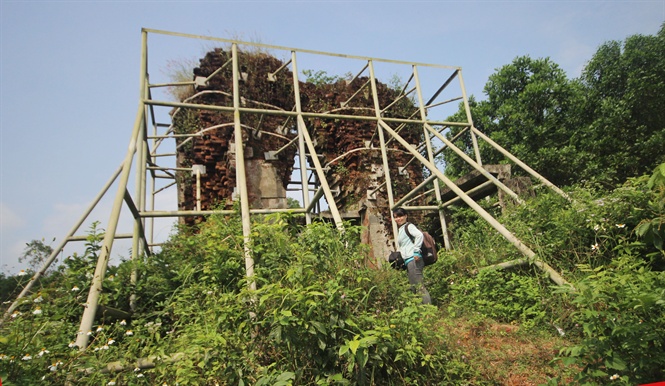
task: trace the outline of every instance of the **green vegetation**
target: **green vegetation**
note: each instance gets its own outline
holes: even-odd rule
[[[352,74],[347,74],[344,76],[330,75],[325,71],[321,70],[317,71],[306,69],[301,72],[305,77],[305,82],[313,84],[318,86],[323,85],[327,85],[337,83],[337,82],[352,78]]]
[[[576,198],[574,205],[551,194],[541,194],[526,204],[507,210],[501,219],[538,249],[539,256],[559,268],[577,289],[553,286],[544,275],[528,266],[513,270],[483,270],[486,265],[509,258],[517,253],[469,213],[458,212],[455,217],[467,225],[455,229],[454,239],[458,246],[454,251],[440,251],[439,263],[427,268],[426,279],[437,306],[424,306],[410,293],[404,272],[365,267],[367,246],[358,243],[361,228],[348,225],[343,235],[326,222],[300,226],[287,214],[254,217],[251,252],[255,260],[257,291],[249,291],[245,275],[241,225],[238,216],[211,216],[197,231],[181,228],[157,255],[137,263],[126,261],[108,270],[101,303],[106,307],[128,310],[130,273],[136,268],[141,278],[136,289],[138,307],[131,319],[123,320],[102,314],[90,334],[91,344],[85,352],[72,347],[99,247],[101,230],[93,225],[85,254],[68,257],[31,296],[24,299],[0,333],[0,371],[4,385],[41,384],[141,384],[300,385],[505,384],[518,381],[539,384],[605,384],[611,378],[624,385],[665,379],[665,282],[662,240],[665,194],[665,164],[650,176],[633,179],[612,192],[593,194],[583,189],[570,191]],[[640,230],[650,223],[651,237]]]
[[[458,364],[452,359],[442,340],[443,332],[428,327],[436,324],[436,308],[418,306],[418,300],[408,293],[402,276],[386,270],[373,270],[363,266],[367,246],[358,244],[360,228],[347,226],[344,236],[327,224],[317,223],[305,228],[293,227],[285,216],[267,216],[254,223],[252,252],[256,261],[257,292],[248,291],[244,275],[242,236],[239,219],[212,216],[195,235],[183,229],[169,241],[162,253],[133,267],[140,272],[142,279],[137,291],[139,307],[131,320],[118,320],[108,317],[99,318],[95,331],[90,331],[91,343],[87,351],[80,353],[72,344],[89,273],[98,248],[97,239],[92,240],[86,255],[69,257],[57,272],[59,278],[24,300],[3,330],[0,351],[4,384],[64,384],[75,379],[78,384],[158,384],[176,382],[183,384],[425,384],[433,379],[442,384],[459,378],[466,366]],[[128,309],[124,300],[132,262],[123,262],[106,281],[102,304],[109,307]],[[109,373],[102,371],[107,364],[120,360],[128,371]],[[153,369],[140,369],[135,360],[150,357],[159,364]],[[173,366],[158,362],[177,360]]]
[[[575,287],[557,286],[530,265],[505,270],[487,269],[491,265],[522,257],[517,250],[468,207],[449,208],[452,251],[440,250],[438,262],[425,270],[426,282],[436,305],[421,305],[418,297],[410,293],[404,272],[366,266],[368,247],[359,243],[361,228],[346,223],[344,234],[323,221],[302,227],[293,215],[253,216],[250,252],[255,262],[255,278],[245,278],[245,248],[239,216],[211,216],[196,229],[180,227],[157,254],[137,262],[124,261],[107,269],[101,301],[105,310],[129,310],[129,295],[136,294],[136,307],[130,319],[99,312],[92,331],[77,331],[99,251],[103,230],[93,223],[83,255],[70,255],[41,279],[0,328],[0,376],[3,385],[476,385],[530,384],[631,385],[665,380],[665,171],[663,98],[665,90],[664,28],[654,37],[636,36],[602,45],[579,80],[568,81],[555,63],[521,57],[492,76],[486,87],[488,102],[472,103],[477,126],[566,190],[572,202],[540,189],[522,205],[499,209],[494,200],[479,203]],[[30,277],[31,271],[14,276],[0,275],[3,312]],[[24,257],[37,265],[51,252],[43,240],[28,243]],[[89,334],[91,345],[83,352],[74,345],[77,334]],[[451,176],[465,171],[451,156],[446,160]],[[484,163],[501,162],[489,148],[482,147]],[[308,74],[324,83],[337,81],[321,72]],[[136,288],[128,286],[133,270],[140,276]],[[255,292],[248,289],[248,279],[257,283]]]

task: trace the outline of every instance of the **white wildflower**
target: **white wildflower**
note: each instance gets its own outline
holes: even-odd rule
[[[38,307],[31,313],[34,315],[38,315],[42,314],[42,309],[41,311],[40,307]]]
[[[39,303],[43,301],[43,298],[40,294],[40,296],[34,299],[33,302],[35,303]]]
[[[599,247],[598,243],[596,243],[592,245],[591,248],[593,250],[597,250]]]
[[[68,346],[69,348],[73,348],[78,347],[76,343],[72,341],[73,342],[70,342]]]
[[[561,328],[555,325],[554,326],[559,334],[561,335],[559,336],[565,336],[565,331]]]
[[[112,380],[113,381],[109,381],[107,384],[107,386],[111,386],[116,385],[116,382]]]
[[[42,348],[40,352],[39,351],[38,356],[40,356],[40,357],[44,355],[45,354],[47,354],[51,352],[45,348]]]
[[[22,360],[27,361],[27,360],[31,360],[32,358],[33,357],[29,354],[25,354],[22,358]]]
[[[109,339],[107,343],[109,345],[113,345],[111,344],[115,343],[115,340],[111,339]]]
[[[621,229],[622,228],[623,228],[627,225],[625,224],[621,223],[623,224],[615,224],[616,227]]]
[[[609,379],[613,381],[619,378],[620,376],[617,374],[615,374],[611,376],[610,377]]]
[[[22,313],[18,311],[14,311],[11,316],[11,318],[15,318],[21,315]]]
[[[77,286],[74,286],[71,290],[72,292],[76,292],[80,290],[81,289]]]
[[[137,374],[137,378],[141,378],[144,377],[144,374]]]
[[[16,275],[19,276],[23,276],[27,275],[27,272],[24,270],[20,270],[20,272]]]
[[[100,348],[103,350],[108,350],[109,348],[109,346],[107,345],[105,345]]]
[[[125,334],[125,335],[129,336],[132,336],[134,334],[132,330],[127,330]]]
[[[126,320],[123,319],[120,323],[120,325],[125,326],[127,324]]]

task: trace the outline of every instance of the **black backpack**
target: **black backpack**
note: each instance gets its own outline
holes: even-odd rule
[[[423,234],[423,242],[421,246],[421,253],[423,257],[425,265],[430,265],[435,263],[438,260],[436,243],[432,236],[428,232],[420,230]],[[409,226],[412,223],[408,223],[407,221],[405,231],[408,237],[414,242],[415,238],[409,231]]]
[[[390,253],[389,258],[388,260],[392,268],[393,268],[397,270],[406,270],[406,265],[405,267],[404,261],[401,255],[400,251],[394,251]]]

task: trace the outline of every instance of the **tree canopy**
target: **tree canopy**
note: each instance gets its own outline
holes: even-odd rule
[[[587,64],[579,79],[568,79],[564,71],[548,58],[535,59],[525,56],[515,58],[512,63],[499,68],[489,79],[483,89],[488,99],[478,102],[472,97],[470,103],[475,126],[554,183],[560,185],[568,185],[584,181],[598,182],[609,188],[621,183],[628,178],[647,173],[665,159],[665,85],[665,24],[656,36],[632,35],[625,42],[611,41],[602,45]],[[446,153],[447,174],[458,176],[469,170],[462,161]],[[504,157],[482,142],[480,148],[483,164],[501,163]],[[470,154],[472,148],[468,140],[457,143]],[[449,132],[451,137],[458,132],[458,128]]]

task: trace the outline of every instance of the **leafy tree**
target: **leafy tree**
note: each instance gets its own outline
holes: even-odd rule
[[[19,284],[20,282],[18,277],[4,275],[6,274],[0,271],[0,302],[11,302],[18,292],[20,292]]]
[[[600,180],[615,184],[623,181],[628,177],[640,175],[648,172],[665,159],[665,113],[665,23],[656,36],[633,35],[627,38],[623,44],[618,41],[607,42],[601,46],[587,65],[580,80],[585,89],[586,98],[583,118],[585,125],[582,145],[586,151],[595,155],[588,165],[587,175],[596,175]]]
[[[532,59],[526,56],[516,58],[511,64],[501,67],[489,79],[484,89],[488,99],[477,103],[472,96],[469,101],[475,126],[527,164],[558,185],[567,185],[586,180],[598,182],[609,190],[629,178],[647,173],[665,160],[665,89],[665,24],[656,36],[633,35],[623,42],[613,41],[603,44],[589,62],[580,78],[569,80],[559,66],[548,59]],[[445,155],[448,175],[459,176],[471,169],[449,151]],[[480,151],[484,164],[500,163],[506,158],[480,140]],[[456,143],[468,153],[473,154],[470,138],[467,134]],[[460,105],[460,110],[450,120],[458,120],[465,113]],[[456,135],[461,128],[453,128],[448,136]]]
[[[526,56],[516,58],[512,64],[503,67],[496,73],[491,76],[484,89],[488,97],[487,104],[489,123],[482,129],[496,141],[507,148],[515,155],[556,184],[568,184],[582,162],[579,151],[575,145],[571,128],[574,124],[569,118],[576,115],[580,99],[580,91],[576,84],[568,80],[563,70],[549,59],[532,59]],[[489,152],[485,148],[487,163],[496,163],[504,157],[496,152]]]
[[[501,67],[495,74],[491,75],[484,89],[488,97],[486,101],[477,102],[470,97],[470,104],[475,126],[513,154],[556,184],[568,184],[579,171],[588,156],[580,152],[575,144],[573,132],[569,129],[574,126],[581,100],[581,89],[578,84],[567,79],[563,70],[549,59],[532,59],[526,55],[515,59],[511,64]],[[483,141],[480,141],[481,158],[485,164],[503,163],[505,157]],[[448,151],[446,162],[451,168],[453,174],[468,170],[460,161],[449,162],[449,158],[456,158]],[[459,142],[462,148],[471,153],[471,141]],[[452,130],[450,135],[455,135],[460,129]]]
[[[287,204],[288,208],[301,208],[300,202],[298,200],[291,197],[287,197]]]
[[[33,240],[27,243],[22,254],[19,258],[19,262],[23,262],[27,261],[33,271],[40,269],[43,264],[53,251],[53,248],[49,245],[45,244],[44,237],[40,240]]]

